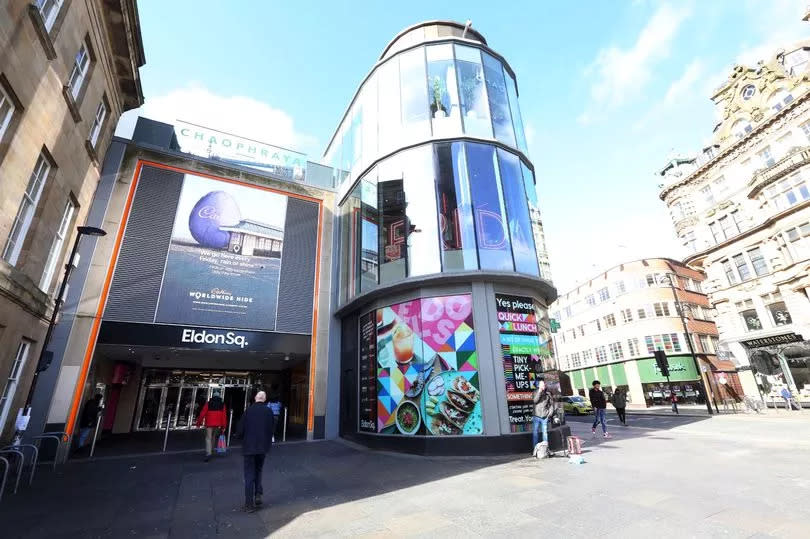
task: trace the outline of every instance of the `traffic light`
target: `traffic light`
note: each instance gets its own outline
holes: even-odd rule
[[[661,372],[662,376],[667,377],[669,376],[668,360],[665,351],[661,350],[655,350],[654,354],[657,366]]]

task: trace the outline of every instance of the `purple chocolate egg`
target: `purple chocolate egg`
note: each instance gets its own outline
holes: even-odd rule
[[[228,248],[230,233],[222,230],[222,226],[235,226],[241,221],[241,214],[236,201],[232,196],[223,191],[212,191],[201,198],[194,206],[189,216],[189,228],[192,236],[201,246],[219,249]]]

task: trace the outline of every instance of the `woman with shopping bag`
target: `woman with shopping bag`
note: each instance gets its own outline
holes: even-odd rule
[[[214,447],[216,443],[217,453],[224,453],[227,445],[224,435],[224,431],[227,424],[227,409],[218,391],[214,391],[212,398],[203,406],[195,424],[199,427],[205,424],[205,462],[209,461]]]

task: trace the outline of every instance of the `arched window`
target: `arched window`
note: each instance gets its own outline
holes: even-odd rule
[[[733,125],[731,131],[734,136],[739,140],[752,131],[752,126],[747,120],[743,119],[738,119]]]
[[[783,88],[781,88],[772,93],[768,101],[768,107],[775,112],[779,112],[787,105],[792,102],[794,98],[788,91]]]

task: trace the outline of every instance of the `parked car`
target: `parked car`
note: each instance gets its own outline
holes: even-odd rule
[[[582,415],[591,414],[593,411],[591,404],[582,397],[580,396],[563,396],[558,398],[563,406],[564,411],[569,414]]]

